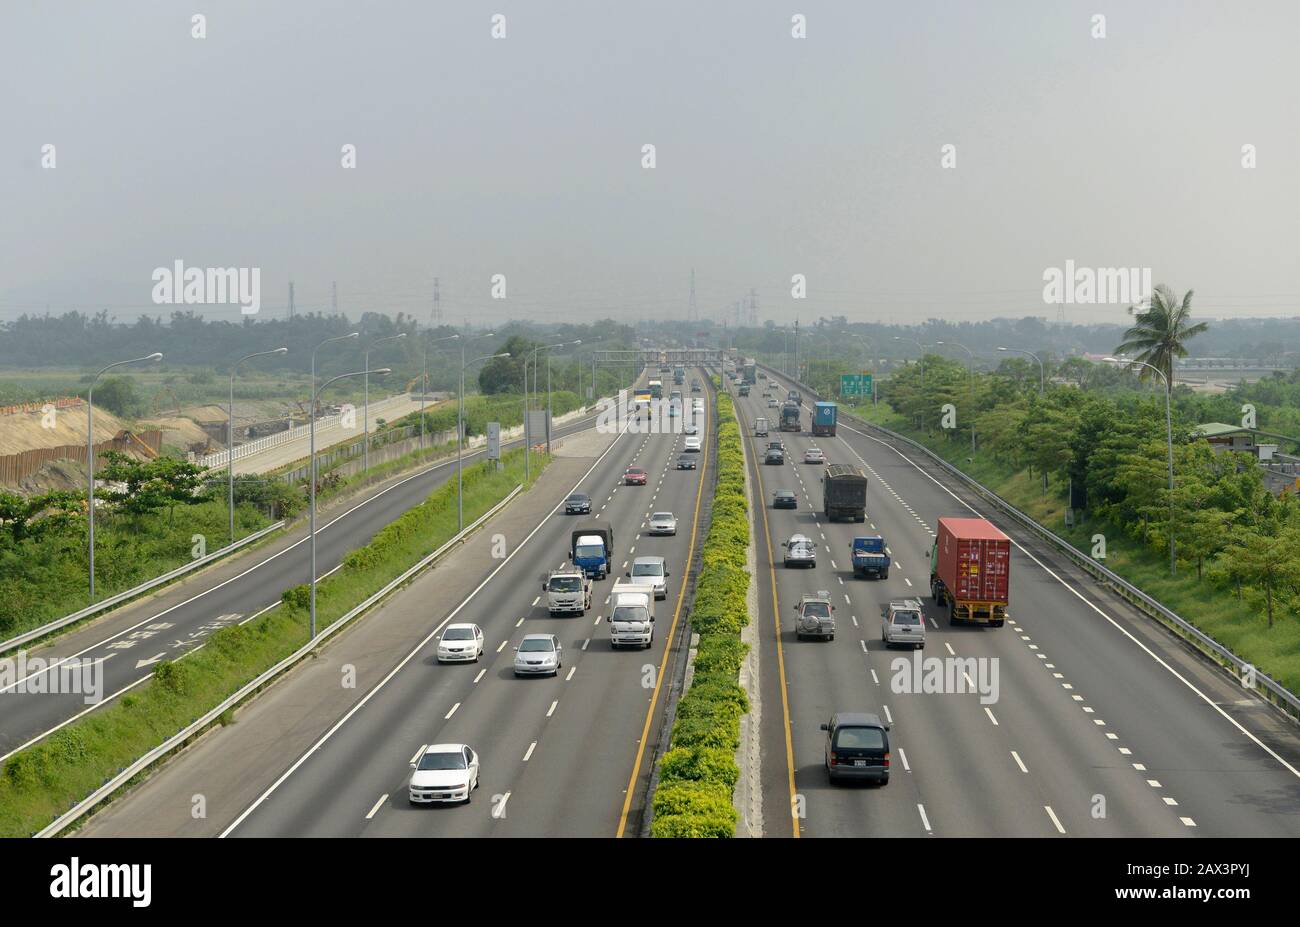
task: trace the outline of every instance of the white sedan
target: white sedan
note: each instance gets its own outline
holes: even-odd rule
[[[439,663],[448,662],[478,662],[484,651],[484,634],[480,627],[472,623],[459,623],[448,625],[438,640],[436,656]]]
[[[409,782],[409,801],[414,804],[428,803],[469,802],[472,791],[479,786],[479,760],[477,754],[465,744],[435,744],[424,747],[416,759],[411,764],[414,770]]]
[[[684,438],[683,449],[686,452],[701,452],[701,438],[697,436],[687,436]]]
[[[654,512],[651,517],[648,526],[648,533],[655,535],[675,535],[677,531],[677,520],[673,512]]]

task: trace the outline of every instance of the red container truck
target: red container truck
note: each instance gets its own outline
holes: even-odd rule
[[[1004,624],[1009,597],[1010,539],[984,518],[939,518],[938,531],[931,554],[931,592],[936,605],[948,604],[950,624],[976,624],[1000,627]]]

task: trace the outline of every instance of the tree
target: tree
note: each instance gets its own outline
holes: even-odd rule
[[[1236,531],[1225,553],[1230,573],[1241,577],[1249,584],[1262,589],[1266,607],[1268,627],[1273,627],[1275,595],[1300,581],[1300,530],[1285,527],[1276,534],[1266,534],[1245,529]]]
[[[140,461],[116,451],[109,451],[103,455],[109,462],[97,475],[106,481],[123,483],[123,488],[108,486],[104,495],[116,508],[132,516],[139,516],[164,508],[168,509],[170,526],[176,504],[192,505],[206,501],[208,495],[204,490],[204,468],[190,462],[165,456],[150,460]]]
[[[144,410],[144,402],[131,378],[123,376],[114,376],[103,379],[94,389],[94,400],[97,405],[120,417],[134,417]]]
[[[1208,329],[1208,322],[1190,324],[1190,308],[1193,291],[1187,291],[1180,302],[1169,288],[1163,284],[1155,287],[1148,309],[1129,308],[1130,313],[1134,315],[1136,324],[1125,332],[1125,342],[1114,349],[1119,353],[1138,350],[1136,360],[1154,366],[1165,374],[1170,392],[1174,384],[1174,359],[1187,356],[1186,341]],[[1146,381],[1152,371],[1144,367],[1139,369],[1139,378]]]
[[[524,366],[537,344],[521,335],[513,335],[493,353],[509,353],[508,357],[494,358],[486,362],[480,371],[478,379],[480,391],[486,395],[490,395],[511,392],[523,393],[524,377]]]

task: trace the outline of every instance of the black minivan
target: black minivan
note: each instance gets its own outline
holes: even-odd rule
[[[889,725],[881,722],[879,716],[869,713],[835,713],[828,722],[821,725],[821,730],[826,731],[825,762],[829,780],[833,784],[842,779],[857,779],[877,782],[882,786],[888,784],[890,769]]]

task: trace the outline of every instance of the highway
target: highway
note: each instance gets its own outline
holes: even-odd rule
[[[762,397],[763,381],[736,403],[749,439],[751,475],[765,508],[753,514],[759,547],[760,657],[764,711],[761,736],[764,816],[767,836],[1294,836],[1300,833],[1300,742],[1295,727],[1038,541],[992,515],[940,470],[841,421],[837,436],[812,439],[807,397],[800,431],[753,438],[754,417],[779,418]],[[1013,539],[1010,618],[1002,629],[952,628],[929,597],[929,549],[939,516],[987,516]],[[882,649],[879,607],[903,597],[923,597],[929,633],[924,658],[975,658],[997,673],[996,702],[972,693],[914,693],[895,683],[894,660],[912,661],[913,651]],[[824,768],[822,723],[835,711],[871,711],[891,723],[892,775],[888,786],[829,785]],[[803,451],[816,444],[831,463],[856,463],[868,472],[867,524],[827,523],[821,512],[820,465],[804,465]],[[802,593],[826,589],[837,606],[834,641],[795,641],[792,608]],[[862,533],[883,533],[894,559],[888,580],[854,579],[849,554],[850,539]],[[815,569],[782,567],[780,543],[795,533],[807,534],[820,545]],[[761,465],[761,447],[780,436],[789,451],[784,466]],[[797,511],[770,508],[776,489],[793,489],[801,501]]]
[[[667,645],[681,629],[684,569],[704,533],[693,529],[710,454],[707,440],[696,470],[674,469],[682,447],[681,434],[625,434],[575,488],[591,494],[594,518],[613,525],[616,572],[598,584],[592,613],[551,618],[540,595],[540,574],[566,561],[570,530],[587,516],[566,516],[559,504],[468,599],[450,603],[390,673],[237,817],[224,833],[239,836],[615,836],[622,827],[637,832],[651,751],[641,749],[658,735],[656,718],[663,710],[662,680],[672,654]],[[666,598],[657,605],[655,644],[649,651],[613,651],[604,619],[609,588],[634,556],[664,555],[670,572]],[[482,757],[481,788],[467,807],[411,807],[405,795],[411,760],[424,744],[464,741]],[[484,628],[488,651],[480,665],[437,665],[432,658],[437,632],[451,620],[474,620]],[[564,645],[563,668],[556,678],[515,679],[512,649],[526,633],[555,633]],[[659,510],[673,511],[680,521],[676,537],[649,537],[643,533],[648,515]],[[646,486],[623,486],[622,473],[637,464],[651,476]]]
[[[29,655],[50,661],[46,670],[29,672],[0,690],[0,760],[149,679],[156,663],[191,652],[222,626],[249,621],[279,603],[283,590],[310,580],[310,552],[305,523],[281,537],[205,569],[142,600],[115,610],[107,617],[62,636]],[[366,544],[374,533],[420,502],[445,481],[455,479],[455,458],[426,466],[412,474],[396,477],[338,505],[337,511],[324,510],[317,527],[317,567],[321,578],[334,570],[348,552]],[[103,701],[89,705],[80,692],[47,692],[38,684],[51,678],[71,656],[84,660],[103,660]],[[596,425],[595,413],[555,427],[557,437],[580,434]],[[482,450],[465,454],[465,466],[471,466],[482,457]],[[507,447],[521,445],[517,442],[503,442]]]

